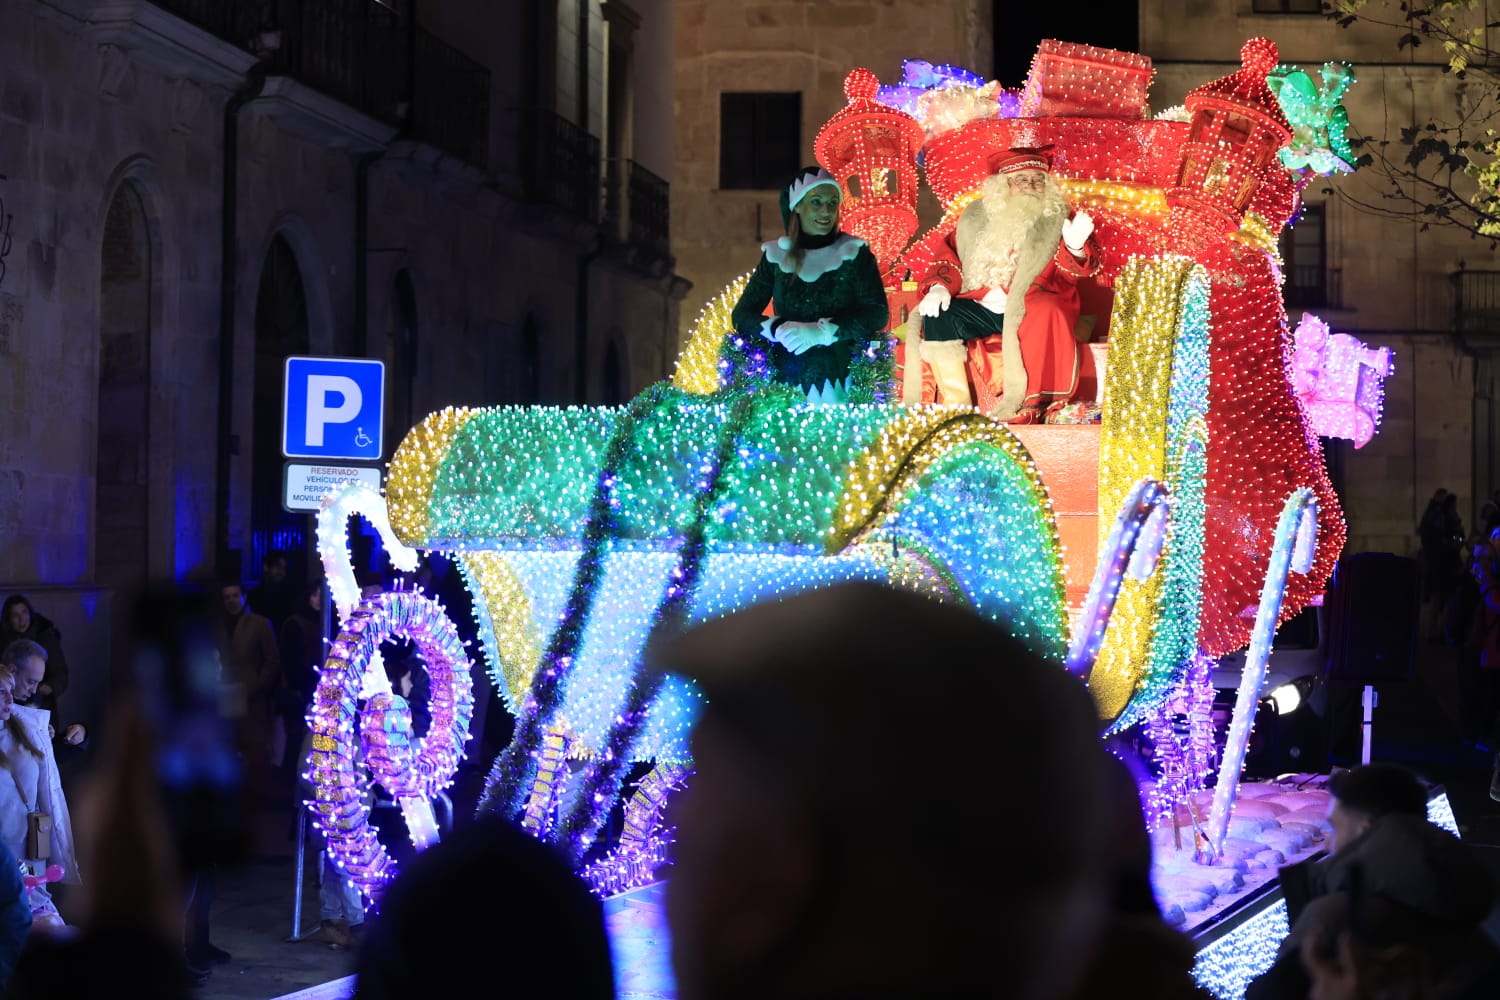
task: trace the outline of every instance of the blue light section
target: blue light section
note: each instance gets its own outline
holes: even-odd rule
[[[676,557],[672,551],[611,551],[605,558],[605,581],[568,684],[557,723],[589,748],[598,747],[626,696],[627,687]],[[852,580],[884,581],[887,573],[873,554],[857,549],[838,557],[748,552],[710,554],[690,612],[690,624],[720,616],[753,603]],[[507,558],[531,601],[534,623],[545,634],[560,617],[570,589],[578,550],[507,553]],[[689,683],[669,676],[652,708],[636,754],[638,758],[687,759],[685,737],[699,710],[701,695]],[[486,656],[497,657],[492,632],[486,630]]]

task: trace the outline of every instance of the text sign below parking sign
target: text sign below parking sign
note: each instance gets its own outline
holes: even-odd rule
[[[329,460],[377,461],[382,457],[383,398],[384,364],[379,360],[290,356],[286,358],[283,422],[283,454],[290,458],[313,458]]]

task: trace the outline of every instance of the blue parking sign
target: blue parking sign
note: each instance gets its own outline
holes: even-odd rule
[[[287,457],[376,461],[382,457],[383,397],[384,365],[379,360],[292,356],[286,358],[283,427],[283,454]]]

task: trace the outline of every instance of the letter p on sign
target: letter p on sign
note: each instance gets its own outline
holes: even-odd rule
[[[358,383],[345,375],[309,375],[307,382],[306,421],[306,442],[309,446],[320,447],[324,445],[325,429],[328,424],[346,424],[358,418],[362,401],[362,394]],[[339,399],[338,406],[330,406],[329,401],[333,398]]]
[[[285,395],[283,417],[283,452],[284,456],[332,460],[379,461],[383,454],[383,362],[363,359],[288,357],[286,363]]]

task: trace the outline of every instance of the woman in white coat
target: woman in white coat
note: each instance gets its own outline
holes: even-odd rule
[[[0,837],[22,863],[39,876],[49,863],[63,866],[66,882],[78,882],[72,842],[71,823],[47,729],[50,712],[13,704],[14,670],[7,665],[0,665],[0,769],[6,773],[0,777]],[[33,915],[33,928],[61,927],[64,923],[44,885],[29,889]]]

